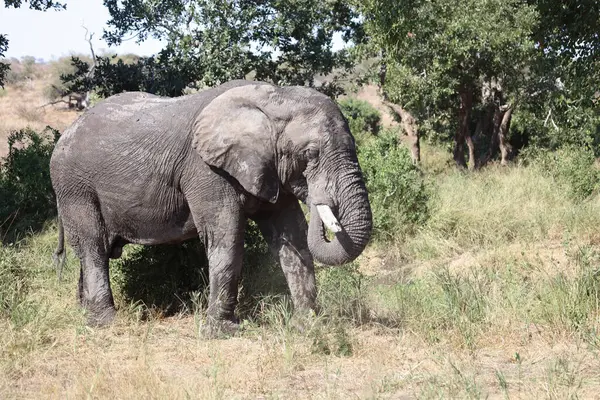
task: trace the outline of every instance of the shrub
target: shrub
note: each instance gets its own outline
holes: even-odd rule
[[[68,93],[67,86],[61,81],[61,76],[72,74],[76,71],[76,67],[72,63],[71,57],[63,57],[50,63],[50,70],[51,80],[48,86],[44,87],[43,93],[45,98],[50,101],[55,101],[62,97]],[[80,55],[77,57],[88,63],[92,62],[91,58],[84,55]]]
[[[362,132],[368,132],[372,134],[377,134],[379,130],[379,126],[381,117],[379,111],[374,108],[371,104],[366,101],[360,100],[353,98],[348,98],[339,101],[339,105],[344,115],[348,121],[351,132],[356,135]]]
[[[28,128],[11,133],[8,138],[9,151],[8,156],[0,161],[0,241],[14,242],[21,235],[33,229],[39,229],[47,219],[56,215],[56,206],[50,178],[49,163],[54,146],[59,137],[59,132],[48,127],[42,133],[38,133]]]
[[[358,157],[364,175],[373,213],[374,227],[374,235],[379,238],[392,238],[398,235],[409,231],[418,224],[423,223],[428,215],[428,192],[419,170],[412,162],[409,150],[400,145],[397,134],[390,130],[385,130],[381,135],[371,138],[358,147]]]
[[[27,81],[30,81],[40,77],[42,72],[41,71],[40,64],[36,64],[35,58],[30,56],[24,56],[20,61],[16,59],[12,59],[9,61],[10,69],[6,72],[5,84],[17,86]]]
[[[551,177],[566,185],[572,197],[576,200],[582,200],[587,198],[593,194],[598,188],[599,184],[600,172],[595,165],[595,157],[593,151],[587,147],[570,145],[566,145],[554,151],[543,150],[532,148],[525,153],[525,160],[529,162],[543,174]]]

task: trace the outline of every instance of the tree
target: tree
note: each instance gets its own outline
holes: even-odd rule
[[[11,66],[7,63],[0,62],[0,87],[4,87],[4,81],[7,73]],[[5,35],[0,34],[0,57],[4,57],[4,55],[8,48],[8,40]]]
[[[468,0],[457,2],[446,0],[425,1],[421,0],[366,0],[359,5],[365,16],[366,30],[375,49],[383,49],[388,72],[384,89],[391,100],[399,103],[421,118],[452,116],[451,122],[454,127],[454,159],[459,166],[467,166],[464,150],[468,150],[470,167],[477,166],[477,155],[472,136],[472,120],[480,119],[479,130],[484,129],[483,119],[512,109],[519,96],[518,88],[522,87],[524,72],[535,54],[535,42],[530,38],[538,16],[535,8],[518,0]],[[500,122],[496,130],[488,123],[487,129],[498,133],[501,126]],[[485,94],[485,87],[492,90]],[[508,115],[509,121],[512,111]]]
[[[342,0],[321,1],[317,0],[171,0],[160,2],[148,0],[103,0],[111,15],[104,37],[111,44],[119,44],[124,36],[131,34],[141,42],[149,36],[164,39],[167,43],[167,47],[160,56],[176,60],[189,75],[189,83],[195,87],[212,86],[234,78],[243,78],[252,73],[256,79],[269,81],[281,85],[302,85],[315,86],[315,76],[319,74],[330,74],[334,69],[349,67],[351,62],[347,51],[332,51],[333,36],[338,32],[347,41],[351,39],[360,40],[362,30],[356,12]],[[322,88],[334,90],[340,89],[334,85]]]
[[[592,0],[558,2],[550,0],[469,0],[456,3],[445,0],[413,1],[366,0],[357,4],[366,21],[365,29],[370,39],[366,54],[383,54],[379,78],[385,93],[390,99],[416,115],[426,131],[444,140],[454,141],[454,156],[458,165],[465,166],[465,150],[469,150],[470,166],[484,165],[499,150],[504,164],[512,150],[509,140],[519,147],[529,143],[539,146],[554,148],[563,144],[600,144],[600,110],[598,106],[600,98],[600,16],[600,3]],[[451,129],[456,133],[451,136],[447,134]],[[517,127],[510,123],[516,118]]]
[[[50,9],[59,10],[66,9],[66,5],[52,0],[29,0],[29,8],[35,10],[42,11],[46,11]],[[0,59],[4,58],[5,53],[7,50],[9,41],[6,34],[0,34]],[[0,87],[4,87],[4,82],[6,74],[11,66],[6,63],[0,62]],[[28,0],[4,0],[4,4],[5,8],[19,8]]]
[[[187,69],[188,65],[170,57],[168,52],[164,51],[156,57],[140,57],[134,62],[126,63],[119,57],[115,55],[111,57],[96,57],[92,75],[90,64],[77,57],[72,57],[72,65],[76,68],[73,73],[61,75],[64,88],[62,95],[66,95],[74,93],[87,93],[93,89],[101,98],[126,91],[141,91],[171,97],[181,96],[189,83],[189,79],[193,72]]]

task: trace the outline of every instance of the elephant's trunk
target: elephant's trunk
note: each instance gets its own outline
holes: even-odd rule
[[[311,202],[310,219],[308,237],[309,249],[316,260],[326,265],[339,265],[350,262],[360,255],[366,246],[370,237],[372,228],[372,215],[367,192],[359,169],[355,169],[353,172],[339,177],[336,183],[334,192],[336,197],[332,199],[336,206],[333,210],[334,217],[323,213],[323,207],[318,208],[319,204],[317,200]],[[333,221],[327,221],[329,226],[337,227],[335,222],[339,222],[341,229],[331,241],[327,240],[323,219],[333,219]]]

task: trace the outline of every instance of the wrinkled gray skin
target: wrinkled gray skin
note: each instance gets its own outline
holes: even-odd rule
[[[103,325],[112,322],[115,311],[109,280],[108,259],[120,257],[124,245],[130,243],[149,245],[180,242],[198,235],[205,245],[209,262],[210,291],[208,321],[212,331],[234,331],[237,326],[234,315],[243,253],[244,230],[247,218],[254,219],[279,260],[288,283],[296,310],[314,309],[316,293],[313,257],[324,264],[339,265],[355,259],[367,244],[372,228],[372,217],[367,193],[357,159],[354,140],[338,107],[327,97],[311,89],[300,87],[278,87],[258,82],[232,81],[218,87],[195,94],[171,99],[138,92],[125,93],[110,97],[84,113],[59,139],[51,159],[51,178],[57,198],[59,214],[67,239],[80,259],[79,302],[87,309],[91,325]],[[325,237],[325,229],[315,207],[321,204],[330,206],[343,228],[330,242]],[[297,199],[309,205],[311,219],[308,225]],[[60,242],[55,256],[65,256]]]

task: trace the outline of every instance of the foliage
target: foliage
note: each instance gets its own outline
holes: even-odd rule
[[[31,56],[25,56],[18,60],[13,58],[6,64],[10,67],[5,74],[4,83],[10,85],[16,85],[28,81],[32,81],[40,77],[40,64],[36,64],[35,58]]]
[[[381,118],[379,111],[372,106],[369,102],[353,98],[347,98],[339,101],[338,103],[344,115],[348,121],[351,132],[368,132],[372,134],[377,134],[379,130],[379,126]]]
[[[7,73],[10,69],[10,65],[8,63],[0,62],[0,87],[4,88],[5,81],[5,77]],[[6,36],[0,34],[0,58],[4,57],[5,52],[8,50],[8,44],[9,42]]]
[[[143,303],[146,308],[163,315],[170,315],[183,310],[190,310],[197,306],[198,294],[208,293],[208,264],[204,247],[198,238],[176,245],[159,245],[153,246],[131,245],[126,246],[122,258],[111,261],[111,279],[122,305]],[[270,251],[256,225],[250,221],[246,229],[244,258],[240,287],[238,311],[243,317],[252,317],[256,310],[256,306],[263,298],[286,293],[287,285],[281,269],[270,255]]]
[[[66,9],[66,5],[64,3],[60,3],[53,0],[4,0],[5,8],[9,8],[11,7],[16,8],[20,8],[23,3],[29,2],[29,8],[35,10],[42,11],[46,11],[50,9],[61,10]]]
[[[101,98],[126,91],[143,91],[155,94],[173,97],[182,95],[189,82],[190,71],[186,70],[187,66],[170,57],[168,53],[163,51],[158,57],[141,57],[133,62],[128,63],[116,55],[109,57],[97,57],[93,73],[90,74],[90,64],[77,57],[72,57],[72,63],[75,68],[73,73],[61,75],[61,80],[68,93],[84,93],[93,89]]]
[[[495,0],[489,1],[471,0],[458,3],[446,0],[407,2],[402,1],[370,0],[362,5],[373,44],[385,49],[389,62],[398,66],[398,74],[403,77],[398,87],[385,87],[393,100],[399,100],[404,104],[416,103],[411,98],[415,96],[421,97],[414,108],[422,114],[427,106],[442,105],[453,107],[452,103],[462,86],[469,86],[474,93],[480,85],[479,79],[497,77],[503,79],[509,88],[513,79],[520,77],[534,50],[534,43],[529,37],[537,16],[535,9],[516,0],[506,1]],[[414,88],[409,92],[402,90],[409,87]]]
[[[207,288],[208,266],[203,247],[197,238],[179,245],[159,245],[153,246],[131,245],[125,247],[123,256],[119,259],[111,261],[111,279],[122,304],[137,303],[142,302],[147,308],[157,311],[163,315],[170,315],[186,307],[190,307],[195,292],[201,292]]]
[[[425,127],[421,132],[447,143],[460,140],[456,134],[460,109],[470,111],[465,129],[474,137],[476,152],[486,154],[494,131],[486,121],[490,114],[489,107],[496,108],[504,104],[512,104],[517,127],[510,126],[513,146],[517,150],[531,143],[555,148],[563,144],[592,140],[597,142],[598,108],[594,101],[600,78],[600,44],[597,33],[600,22],[600,10],[595,2],[557,2],[542,0],[521,1],[471,0],[457,3],[446,0],[395,2],[384,0],[369,0],[356,3],[365,17],[365,29],[370,39],[360,52],[364,55],[382,54],[381,63],[387,67],[384,90],[390,99],[411,111]],[[549,112],[559,129],[553,129],[549,123],[541,127],[539,121],[545,121]]]
[[[523,105],[515,116],[511,129],[510,139],[516,146],[523,147],[530,146],[552,150],[558,149],[562,146],[581,146],[591,148],[596,155],[600,155],[600,108],[586,100],[580,98],[572,85],[565,85],[561,91],[538,102],[531,102]]]
[[[379,239],[386,240],[410,231],[416,226],[424,222],[428,215],[428,192],[423,179],[419,170],[413,163],[408,149],[400,144],[397,133],[392,130],[385,130],[379,135],[364,141],[362,145],[357,148],[358,156],[368,191],[373,214],[374,230],[374,236]]]
[[[50,178],[49,163],[53,148],[59,136],[59,132],[48,127],[41,134],[29,129],[25,129],[11,133],[8,138],[9,154],[0,162],[0,241],[13,242],[32,229],[38,230],[47,219],[56,215],[56,207]]]
[[[349,55],[344,51],[333,52],[331,48],[334,34],[342,32],[344,40],[360,40],[361,26],[356,20],[357,14],[343,1],[322,2],[315,0],[258,1],[252,0],[197,0],[186,2],[175,0],[161,2],[129,0],[121,2],[114,0],[104,0],[112,18],[108,22],[109,27],[104,36],[110,44],[119,44],[124,36],[132,34],[142,41],[149,36],[165,39],[167,45],[162,54],[177,61],[186,72],[187,83],[196,87],[211,86],[236,78],[243,78],[252,72],[256,80],[268,80],[280,85],[314,85],[316,74],[329,75],[336,67],[350,67]],[[328,84],[322,88],[335,92],[337,88]]]
[[[594,80],[597,84],[600,77],[598,69],[600,61],[600,38],[597,34],[600,30],[600,5],[596,0],[575,1],[571,0],[567,1],[557,2],[550,0],[529,0],[528,2],[536,6],[542,17],[534,32],[533,36],[543,50],[547,58],[551,59],[568,74],[577,87],[577,91],[589,98],[593,95],[598,85],[590,85]]]
[[[558,180],[560,182],[566,184],[571,195],[576,200],[582,200],[587,198],[596,192],[600,186],[600,171],[595,164],[596,160],[594,154],[589,147],[570,145],[566,145],[554,151],[541,150],[532,148],[525,154],[526,158],[543,174]]]

